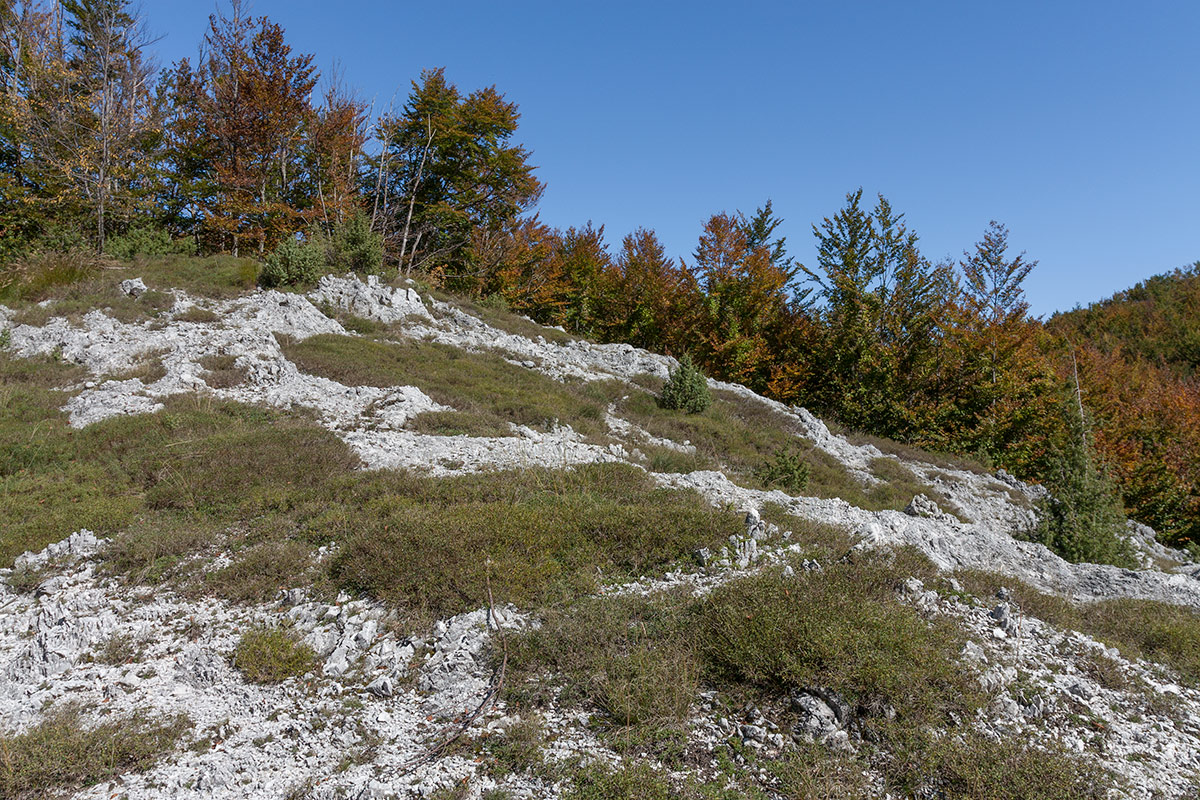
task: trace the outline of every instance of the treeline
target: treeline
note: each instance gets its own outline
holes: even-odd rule
[[[1070,347],[1029,316],[1022,283],[1036,263],[1010,251],[1005,227],[993,221],[957,262],[933,263],[920,252],[918,236],[885,198],[864,199],[861,189],[813,229],[820,255],[811,269],[790,257],[770,201],[752,213],[717,213],[704,223],[693,254],[672,259],[650,227],[608,243],[602,225],[552,229],[533,212],[543,190],[527,150],[516,141],[519,109],[493,87],[463,93],[438,69],[415,79],[403,108],[375,112],[337,80],[321,80],[312,55],[293,53],[279,24],[246,14],[238,1],[211,17],[198,62],[185,59],[156,72],[148,49],[151,39],[126,0],[66,0],[53,4],[0,0],[0,260],[17,263],[40,250],[88,247],[120,256],[174,251],[227,252],[261,258],[269,283],[304,282],[330,263],[364,272],[410,275],[603,341],[620,341],[675,355],[688,354],[710,375],[822,413],[851,428],[977,458],[1060,489],[1059,528],[1034,533],[1075,558],[1113,558],[1117,514],[1088,507],[1082,495],[1112,494],[1091,456],[1092,424],[1076,390]]]

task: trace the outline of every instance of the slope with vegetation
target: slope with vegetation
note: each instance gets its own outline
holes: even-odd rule
[[[126,0],[50,3],[0,2],[0,784],[6,796],[453,797],[1181,797],[1196,793],[1200,585],[1195,564],[1157,541],[1194,545],[1197,531],[1194,268],[1043,323],[1030,317],[1022,285],[1037,262],[1010,251],[1007,228],[994,221],[958,262],[930,262],[900,211],[857,190],[814,228],[817,264],[791,259],[773,206],[709,217],[689,258],[672,259],[648,227],[609,247],[601,225],[552,230],[534,213],[544,187],[517,136],[519,108],[493,87],[462,93],[440,69],[421,73],[402,108],[374,118],[351,92],[322,86],[312,55],[293,52],[282,27],[234,2],[211,17],[200,54],[154,75],[145,24]]]
[[[916,796],[994,797],[1185,796],[1195,789],[1200,586],[1180,556],[1138,536],[1121,541],[1147,565],[1139,571],[1065,562],[1028,540],[1039,491],[978,465],[889,442],[853,443],[808,414],[633,347],[584,342],[491,308],[484,319],[406,284],[326,276],[308,293],[246,289],[240,260],[166,257],[28,281],[43,288],[0,309],[4,519],[0,634],[2,779],[12,796],[108,797],[116,779],[129,797],[395,797],[734,798]],[[671,407],[707,393],[709,405]]]

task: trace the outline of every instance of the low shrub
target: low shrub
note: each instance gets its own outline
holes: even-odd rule
[[[173,240],[167,230],[161,228],[133,227],[125,233],[107,238],[103,251],[112,258],[127,261],[131,260],[136,256],[167,256],[171,255],[190,256],[196,253],[196,241],[191,238]]]
[[[383,599],[421,620],[439,618],[477,607],[486,600],[489,579],[495,600],[524,606],[562,601],[595,591],[598,584],[661,569],[701,547],[715,547],[742,526],[738,514],[713,508],[696,493],[659,488],[644,471],[624,464],[581,465],[570,471],[540,469],[474,474],[441,479],[399,475],[383,476],[376,484],[345,487],[339,501],[358,510],[341,549],[331,564],[334,578],[347,587]]]
[[[206,371],[201,375],[209,387],[216,389],[230,388],[242,384],[248,375],[245,370],[236,365],[236,356],[215,354],[203,357],[198,361]]]
[[[796,449],[779,449],[773,460],[764,464],[755,471],[755,476],[766,488],[777,488],[794,495],[806,488],[810,474],[810,466]]]
[[[259,276],[259,282],[263,287],[272,288],[313,284],[324,271],[326,266],[325,248],[318,243],[308,240],[302,241],[294,237],[289,237],[284,239],[268,257],[262,266]]]
[[[383,241],[381,235],[372,230],[369,218],[360,212],[353,215],[337,227],[332,238],[333,261],[338,270],[354,272],[365,275],[378,274],[383,273]]]
[[[244,633],[239,641],[232,662],[248,681],[255,683],[277,683],[295,677],[300,677],[314,668],[315,654],[311,648],[289,632],[281,628],[255,628]]]
[[[682,410],[688,413],[699,413],[704,411],[712,404],[712,398],[707,385],[707,379],[688,355],[684,355],[679,361],[678,369],[671,370],[668,380],[662,390],[658,400],[660,407],[673,410]]]

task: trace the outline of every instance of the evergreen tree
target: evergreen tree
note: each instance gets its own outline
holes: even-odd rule
[[[1041,521],[1033,537],[1067,560],[1074,562],[1106,563],[1129,567],[1136,566],[1130,546],[1124,537],[1126,519],[1118,489],[1096,462],[1094,442],[1082,402],[1076,375],[1075,396],[1061,405],[1071,409],[1069,427],[1052,462],[1046,483],[1050,495],[1040,504]]]

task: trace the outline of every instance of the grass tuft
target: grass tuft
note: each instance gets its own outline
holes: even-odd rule
[[[288,631],[280,628],[255,628],[244,633],[237,645],[233,659],[234,665],[248,681],[255,683],[278,683],[290,678],[299,677],[314,669],[315,657],[313,650]]]

